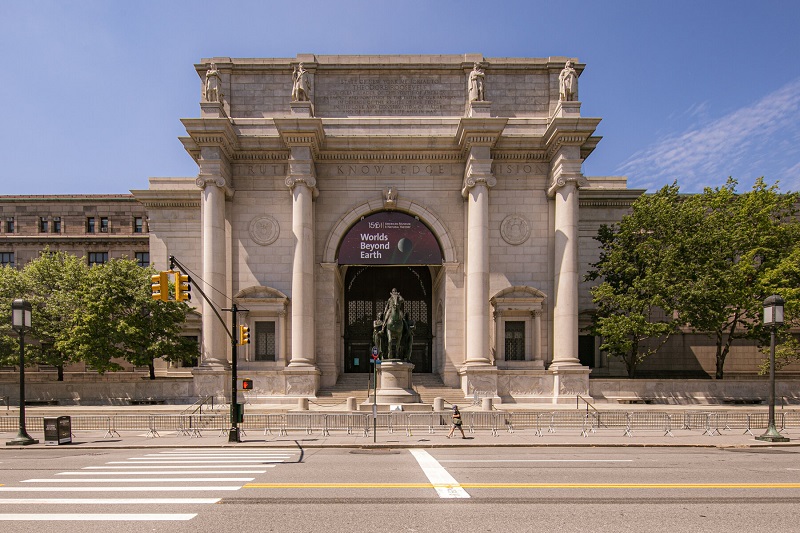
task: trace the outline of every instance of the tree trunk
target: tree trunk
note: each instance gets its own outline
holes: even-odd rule
[[[57,365],[57,381],[62,382],[64,381],[64,368],[63,364],[61,365]]]
[[[155,371],[154,364],[152,361],[148,364],[149,370],[149,379],[154,380],[156,379],[155,375]]]

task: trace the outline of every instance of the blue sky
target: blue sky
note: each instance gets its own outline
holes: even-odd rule
[[[198,170],[177,138],[184,133],[179,118],[199,116],[199,81],[192,65],[207,57],[294,57],[299,53],[332,54],[368,54],[481,53],[487,57],[574,56],[587,65],[579,81],[583,115],[603,118],[596,134],[605,137],[583,167],[587,176],[627,175],[630,188],[657,189],[676,180],[686,193],[724,184],[729,175],[739,180],[741,191],[763,174],[769,183],[780,181],[781,190],[800,191],[800,1],[678,0],[553,0],[541,1],[403,0],[207,1],[73,1],[3,0],[0,4],[0,48],[3,58],[0,100],[5,121],[0,133],[0,194],[60,194],[121,193],[146,188],[148,176],[193,176]]]

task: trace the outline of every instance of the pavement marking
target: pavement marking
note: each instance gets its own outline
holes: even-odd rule
[[[179,492],[196,491],[200,492],[213,491],[236,491],[242,489],[241,485],[234,486],[127,486],[71,487],[58,486],[54,487],[0,487],[0,492],[156,492]]]
[[[377,489],[396,488],[425,489],[436,488],[432,483],[349,483],[310,483],[250,483],[246,484],[241,488],[252,489]]]
[[[93,483],[103,483],[107,482],[114,483],[118,483],[122,481],[138,483],[141,482],[194,482],[198,481],[209,482],[246,482],[251,481],[255,478],[249,477],[245,478],[229,477],[231,478],[221,477],[219,478],[151,478],[129,479],[122,480],[116,479],[67,479],[63,478],[59,479],[30,479],[22,481],[24,483],[78,483],[82,482]]]
[[[454,478],[442,467],[440,463],[427,452],[423,450],[415,449],[411,449],[410,452],[417,461],[428,479],[434,487],[440,498],[470,498],[470,496]]]
[[[171,460],[159,461],[144,460],[134,461],[110,461],[105,464],[114,465],[125,465],[129,464],[146,465],[164,465],[168,464],[183,465],[203,465],[224,464],[247,463],[252,463],[254,459],[211,459],[199,461],[178,461],[170,459]],[[282,463],[284,459],[268,459],[266,458],[261,461],[267,463]]]
[[[149,465],[107,466],[91,466],[83,467],[82,470],[116,470],[139,469],[152,469],[157,467],[147,464]],[[258,464],[236,464],[235,468],[273,468],[277,465],[273,464],[256,463]],[[201,467],[197,465],[169,465],[169,468],[174,469],[196,469]]]
[[[191,520],[197,515],[196,513],[188,514],[141,514],[123,513],[107,514],[87,513],[65,514],[44,513],[42,514],[0,514],[0,521],[186,521]]]
[[[0,498],[0,504],[10,504],[14,505],[31,504],[75,505],[88,504],[107,505],[126,504],[141,504],[145,505],[156,504],[214,504],[219,502],[222,498],[96,498],[92,499],[70,498]]]
[[[495,460],[487,459],[477,459],[473,460],[469,459],[451,459],[449,460],[439,460],[440,463],[525,463],[629,463],[634,461],[632,460],[621,460],[611,459],[607,460],[599,459],[499,459]]]
[[[91,472],[82,471],[78,472],[63,472],[57,473],[54,475],[64,476],[77,475],[75,476],[88,475],[166,475],[201,474],[253,474],[266,473],[266,468],[274,468],[276,465],[262,465],[263,470],[255,470],[251,469],[245,470],[223,470],[217,471],[213,470],[185,471],[167,471],[161,470],[139,471],[124,471],[102,472],[93,471]]]
[[[755,489],[800,489],[800,483],[699,483],[695,484],[677,483],[643,484],[629,483],[459,483],[453,485],[466,489],[476,488],[487,489],[618,489]],[[399,489],[435,488],[438,484],[430,483],[250,483],[246,484],[241,488],[250,489]]]

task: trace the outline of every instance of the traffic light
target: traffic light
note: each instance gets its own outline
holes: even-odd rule
[[[175,271],[176,278],[175,279],[175,300],[179,302],[184,301],[191,301],[191,279],[187,274],[183,274],[179,271]]]
[[[169,301],[169,277],[167,272],[163,271],[151,276],[152,297],[154,300]]]
[[[238,389],[240,390],[247,391],[252,391],[253,389],[253,380],[251,379],[245,378],[239,380],[239,385]]]
[[[239,328],[239,344],[242,345],[250,344],[250,328],[246,326],[241,325]]]

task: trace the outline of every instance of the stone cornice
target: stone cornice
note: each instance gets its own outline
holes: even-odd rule
[[[31,235],[21,234],[10,235],[6,234],[0,235],[0,245],[35,245],[40,247],[44,247],[55,244],[62,244],[93,246],[119,246],[125,244],[147,246],[149,243],[149,233],[135,234],[112,235],[107,234],[93,235],[89,234],[79,235],[70,235],[60,234],[56,235],[40,234],[35,234]]]
[[[601,119],[597,118],[557,118],[552,119],[544,135],[544,145],[546,148],[547,158],[551,159],[562,146],[576,146],[581,147],[582,155],[584,150],[584,145],[588,149],[590,153],[599,141],[597,137],[592,136]]]
[[[228,119],[214,118],[191,118],[181,120],[189,134],[189,138],[184,137],[180,138],[185,148],[197,162],[200,157],[200,150],[204,147],[218,147],[228,159],[232,159],[234,154],[238,149],[238,137],[233,127]]]
[[[147,189],[145,190],[135,190],[131,191],[138,202],[146,208],[200,208],[201,192],[197,189],[173,190],[155,189]]]
[[[321,119],[315,118],[275,118],[274,121],[284,145],[291,149],[295,147],[310,147],[312,155],[316,158],[323,146],[325,141],[325,134]]]
[[[474,146],[480,146],[493,147],[501,135],[508,120],[507,118],[473,118],[465,117],[460,120],[455,138],[456,143],[462,154],[466,154]]]

